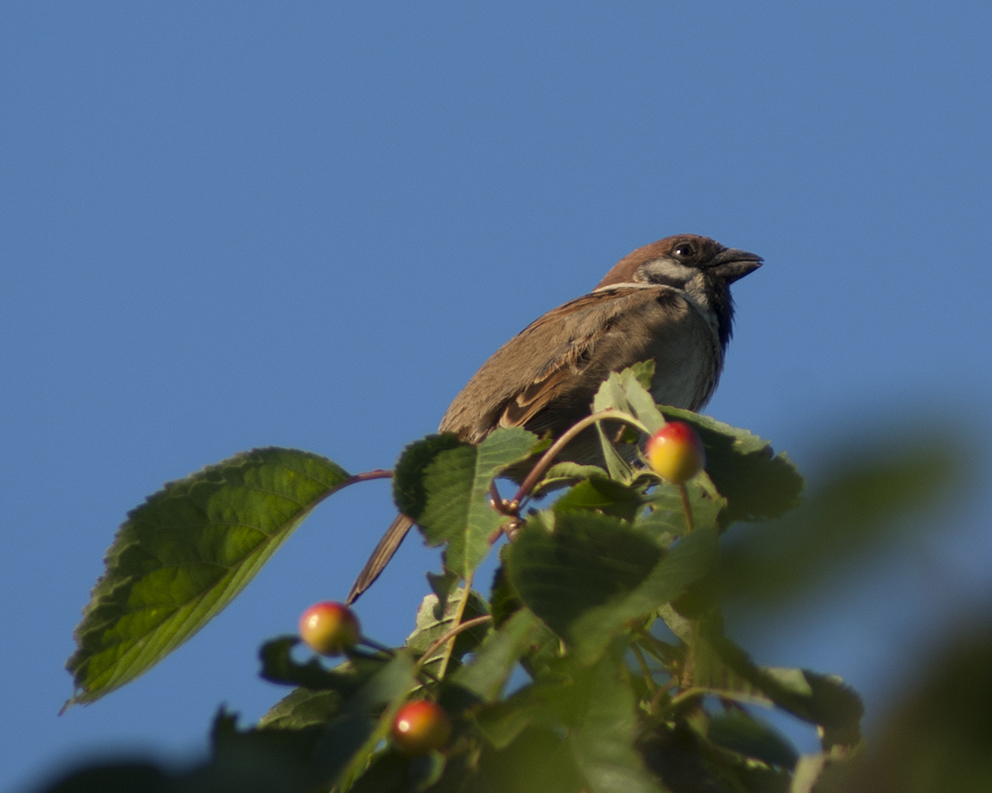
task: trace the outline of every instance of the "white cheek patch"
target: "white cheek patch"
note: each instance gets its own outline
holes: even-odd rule
[[[653,283],[670,285],[681,289],[700,272],[696,269],[688,267],[667,258],[663,258],[647,262],[638,268],[637,278]]]

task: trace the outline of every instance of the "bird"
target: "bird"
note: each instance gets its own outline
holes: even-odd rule
[[[761,266],[763,258],[753,253],[726,247],[709,237],[680,233],[640,247],[618,261],[592,291],[547,312],[503,345],[482,366],[452,401],[438,426],[441,433],[453,433],[461,440],[476,445],[497,428],[521,427],[536,434],[557,437],[590,412],[593,396],[610,374],[653,358],[655,368],[650,390],[656,403],[696,411],[705,406],[717,387],[731,334],[735,307],[728,287]],[[352,603],[376,580],[414,523],[401,513],[390,525],[352,587],[346,602]],[[589,464],[603,461],[596,437],[589,431],[567,444],[555,460]]]

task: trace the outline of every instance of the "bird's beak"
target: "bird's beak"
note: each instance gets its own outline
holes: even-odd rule
[[[742,278],[760,267],[763,261],[762,257],[749,252],[737,249],[726,249],[716,256],[711,266],[707,268],[708,272],[730,284]]]

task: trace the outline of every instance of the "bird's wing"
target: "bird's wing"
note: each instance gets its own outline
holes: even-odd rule
[[[665,346],[673,346],[701,320],[676,289],[659,285],[647,287],[621,285],[582,296],[545,314],[500,348],[480,369],[451,404],[441,424],[441,431],[451,431],[472,442],[478,442],[496,427],[523,426],[539,434],[547,429],[557,434],[587,412],[593,394],[609,373],[665,352]]]

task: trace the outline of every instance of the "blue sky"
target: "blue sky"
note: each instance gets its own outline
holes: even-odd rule
[[[589,290],[629,250],[675,232],[700,233],[765,256],[766,266],[735,286],[738,320],[722,384],[706,412],[769,438],[812,473],[824,447],[895,424],[926,429],[950,416],[982,445],[990,439],[989,223],[992,218],[992,6],[981,2],[740,3],[233,3],[7,3],[0,28],[0,339],[3,504],[0,789],[18,789],[82,755],[138,750],[173,759],[202,750],[210,718],[221,701],[254,720],[284,692],[257,679],[256,647],[267,637],[292,631],[300,611],[315,600],[342,597],[393,512],[385,482],[350,489],[322,505],[231,607],[160,666],[103,701],[56,716],[72,685],[62,665],[73,648],[71,633],[123,514],[162,484],[247,448],[275,444],[323,453],[352,471],[391,466],[404,444],[433,430],[452,396],[497,346],[548,309]],[[991,593],[988,486],[909,546],[851,571],[845,583],[780,612],[748,645],[760,662],[835,671],[860,688],[877,713],[948,612]],[[359,608],[367,633],[385,642],[402,642],[436,556],[411,541]]]

